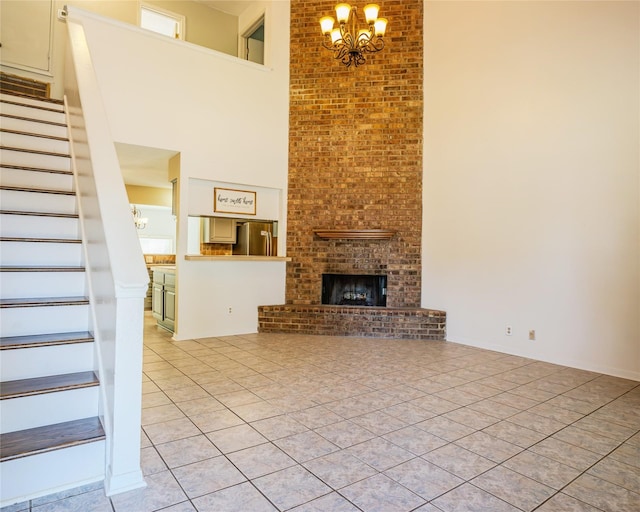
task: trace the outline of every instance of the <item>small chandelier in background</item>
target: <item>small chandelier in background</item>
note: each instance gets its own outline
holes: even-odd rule
[[[142,217],[142,213],[140,209],[138,209],[135,205],[131,205],[131,210],[136,228],[139,230],[145,229],[148,222],[148,218]]]
[[[388,19],[378,18],[379,6],[375,4],[367,4],[363,10],[368,28],[362,29],[358,27],[358,19],[356,7],[345,3],[335,5],[336,16],[339,26],[334,28],[335,19],[329,15],[320,19],[321,30],[324,36],[323,46],[334,52],[334,58],[338,59],[349,68],[352,64],[358,66],[365,62],[364,54],[378,52],[384,48],[384,36]]]

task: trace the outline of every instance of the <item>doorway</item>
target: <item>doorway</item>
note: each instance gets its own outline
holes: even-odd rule
[[[243,43],[244,59],[259,64],[264,64],[264,43],[265,37],[264,20],[264,16],[263,16],[250,26],[250,28],[242,35]]]

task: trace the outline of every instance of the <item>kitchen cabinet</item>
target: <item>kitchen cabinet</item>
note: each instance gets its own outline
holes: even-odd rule
[[[235,244],[237,239],[236,224],[236,219],[219,217],[207,217],[202,219],[202,241],[206,243],[228,243]]]
[[[153,271],[152,298],[152,314],[157,319],[158,325],[172,332],[174,331],[175,325],[175,269],[171,268],[165,268],[161,269],[157,269]]]

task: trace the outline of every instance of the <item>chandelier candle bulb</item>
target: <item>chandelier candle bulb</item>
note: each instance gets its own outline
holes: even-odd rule
[[[330,17],[331,16],[327,16],[320,19],[320,23],[322,31],[323,34],[326,35],[332,32],[335,21],[334,18]]]
[[[339,23],[343,24],[347,22],[352,9],[351,5],[344,3],[340,3],[335,6],[336,16]]]
[[[377,4],[368,4],[363,9],[365,16],[366,22],[370,25],[374,23],[378,17],[379,7]]]
[[[379,18],[375,20],[374,25],[375,35],[379,37],[383,37],[385,34],[387,24],[388,20],[385,18]]]

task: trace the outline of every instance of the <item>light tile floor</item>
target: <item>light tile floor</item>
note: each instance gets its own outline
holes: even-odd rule
[[[640,383],[451,343],[333,337],[257,334],[174,342],[147,317],[145,332],[141,460],[148,487],[106,499],[100,484],[6,508],[2,512],[29,510],[33,512],[190,512],[335,511],[394,512],[535,511],[546,512],[640,512]]]

